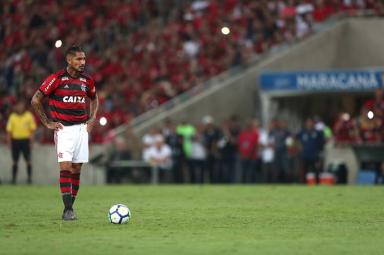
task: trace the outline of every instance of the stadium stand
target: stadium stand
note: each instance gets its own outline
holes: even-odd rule
[[[18,98],[29,99],[46,75],[64,66],[61,44],[64,48],[74,43],[83,44],[88,52],[88,71],[94,75],[102,102],[100,115],[107,117],[107,125],[98,127],[92,135],[92,142],[101,143],[107,130],[114,128],[138,115],[163,103],[198,84],[234,66],[244,65],[253,57],[281,43],[305,37],[311,33],[311,28],[314,23],[323,21],[333,14],[341,12],[353,13],[362,9],[372,9],[379,16],[383,11],[383,4],[378,1],[242,1],[235,0],[217,1],[157,1],[153,0],[109,1],[46,1],[41,2],[9,1],[0,3],[1,24],[0,29],[0,70],[1,74],[0,81],[1,107],[0,126],[3,131],[11,107]],[[51,133],[45,129],[39,129],[38,140],[43,143],[52,142]],[[230,34],[226,35],[221,32],[222,27],[228,27]]]
[[[351,16],[358,16],[361,11],[369,10],[373,16],[383,16],[384,6],[381,1],[364,0],[350,1],[282,1],[240,1],[236,0],[214,1],[131,0],[125,1],[44,1],[44,6],[35,2],[13,1],[0,3],[1,22],[0,27],[0,112],[1,142],[4,137],[4,126],[13,104],[20,99],[29,100],[46,75],[64,66],[62,49],[74,43],[83,44],[88,54],[88,71],[95,77],[101,101],[100,116],[107,118],[107,125],[98,125],[92,134],[91,141],[95,144],[104,142],[108,131],[130,121],[137,116],[166,103],[171,99],[232,68],[246,66],[262,54],[273,51],[276,46],[305,39],[313,33],[313,26],[326,21],[329,17],[341,13]],[[184,170],[190,171],[190,175],[198,173],[198,161],[207,162],[209,158],[216,163],[210,166],[208,178],[196,177],[194,182],[206,181],[224,183],[241,181],[241,172],[229,173],[225,171],[238,163],[237,138],[243,129],[235,115],[221,123],[210,123],[216,129],[214,136],[204,121],[195,126],[190,138],[194,148],[194,163],[186,160],[183,155],[173,155],[176,165],[172,171],[177,182],[185,182],[189,180]],[[257,166],[258,172],[248,178],[253,182],[303,182],[305,178],[299,170],[299,146],[296,136],[296,130],[290,130],[283,119],[273,119],[266,130],[258,127],[253,131],[259,135],[259,150],[250,165]],[[333,127],[335,143],[342,145],[362,142],[382,142],[384,137],[377,125],[383,125],[367,119],[367,110],[380,117],[383,97],[377,94],[375,98],[364,103],[361,115],[355,119],[340,112],[340,118]],[[176,122],[155,131],[164,136],[175,152],[183,146],[176,142],[181,134],[176,131],[180,123]],[[127,150],[120,154],[121,158],[137,160],[141,156],[132,156],[130,140],[126,134],[125,145],[120,145],[121,136],[111,140],[112,151]],[[271,149],[276,154],[276,143],[282,144],[281,169],[273,168],[268,162],[276,161],[276,157],[270,155]],[[52,135],[47,129],[40,127],[36,138],[42,143],[52,143]],[[331,139],[328,128],[320,119],[316,119],[316,129],[322,131],[325,137]],[[265,166],[271,167],[268,173],[263,172]]]

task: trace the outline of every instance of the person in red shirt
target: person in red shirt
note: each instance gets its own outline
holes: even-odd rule
[[[98,99],[93,79],[84,73],[86,59],[85,52],[78,46],[72,46],[66,52],[67,67],[47,77],[40,87],[33,96],[31,103],[34,109],[38,114],[43,125],[49,129],[55,130],[55,142],[60,170],[60,188],[64,205],[64,209],[62,217],[63,220],[75,220],[76,218],[73,209],[73,204],[79,189],[80,179],[80,175],[82,164],[88,162],[88,134],[91,130],[96,117],[98,106]],[[47,116],[44,110],[42,102],[44,97],[48,97],[48,103],[50,111],[50,120]],[[87,108],[87,100],[90,100],[89,107],[89,111]]]
[[[348,113],[342,113],[337,120],[334,125],[333,129],[334,133],[335,141],[337,145],[350,144],[352,144],[358,142],[358,131],[356,127],[356,122],[352,119]]]
[[[246,126],[244,130],[240,132],[238,143],[242,170],[242,181],[246,183],[256,182],[256,176],[257,156],[259,140],[259,132],[257,122],[253,120],[248,120]]]

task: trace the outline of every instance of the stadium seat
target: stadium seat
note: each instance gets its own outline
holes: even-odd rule
[[[357,177],[357,184],[364,185],[371,185],[375,184],[376,174],[376,172],[372,170],[360,170]]]

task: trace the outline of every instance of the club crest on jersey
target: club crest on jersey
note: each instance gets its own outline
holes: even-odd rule
[[[63,102],[70,103],[85,103],[85,97],[79,96],[64,96],[63,98]]]
[[[63,77],[62,76],[61,81],[65,81],[70,79],[67,77]]]
[[[79,80],[83,82],[86,82],[86,79],[82,77],[80,77]]]

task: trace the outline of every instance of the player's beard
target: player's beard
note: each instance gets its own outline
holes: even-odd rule
[[[85,68],[85,66],[80,66],[75,70],[80,73],[84,72]]]

